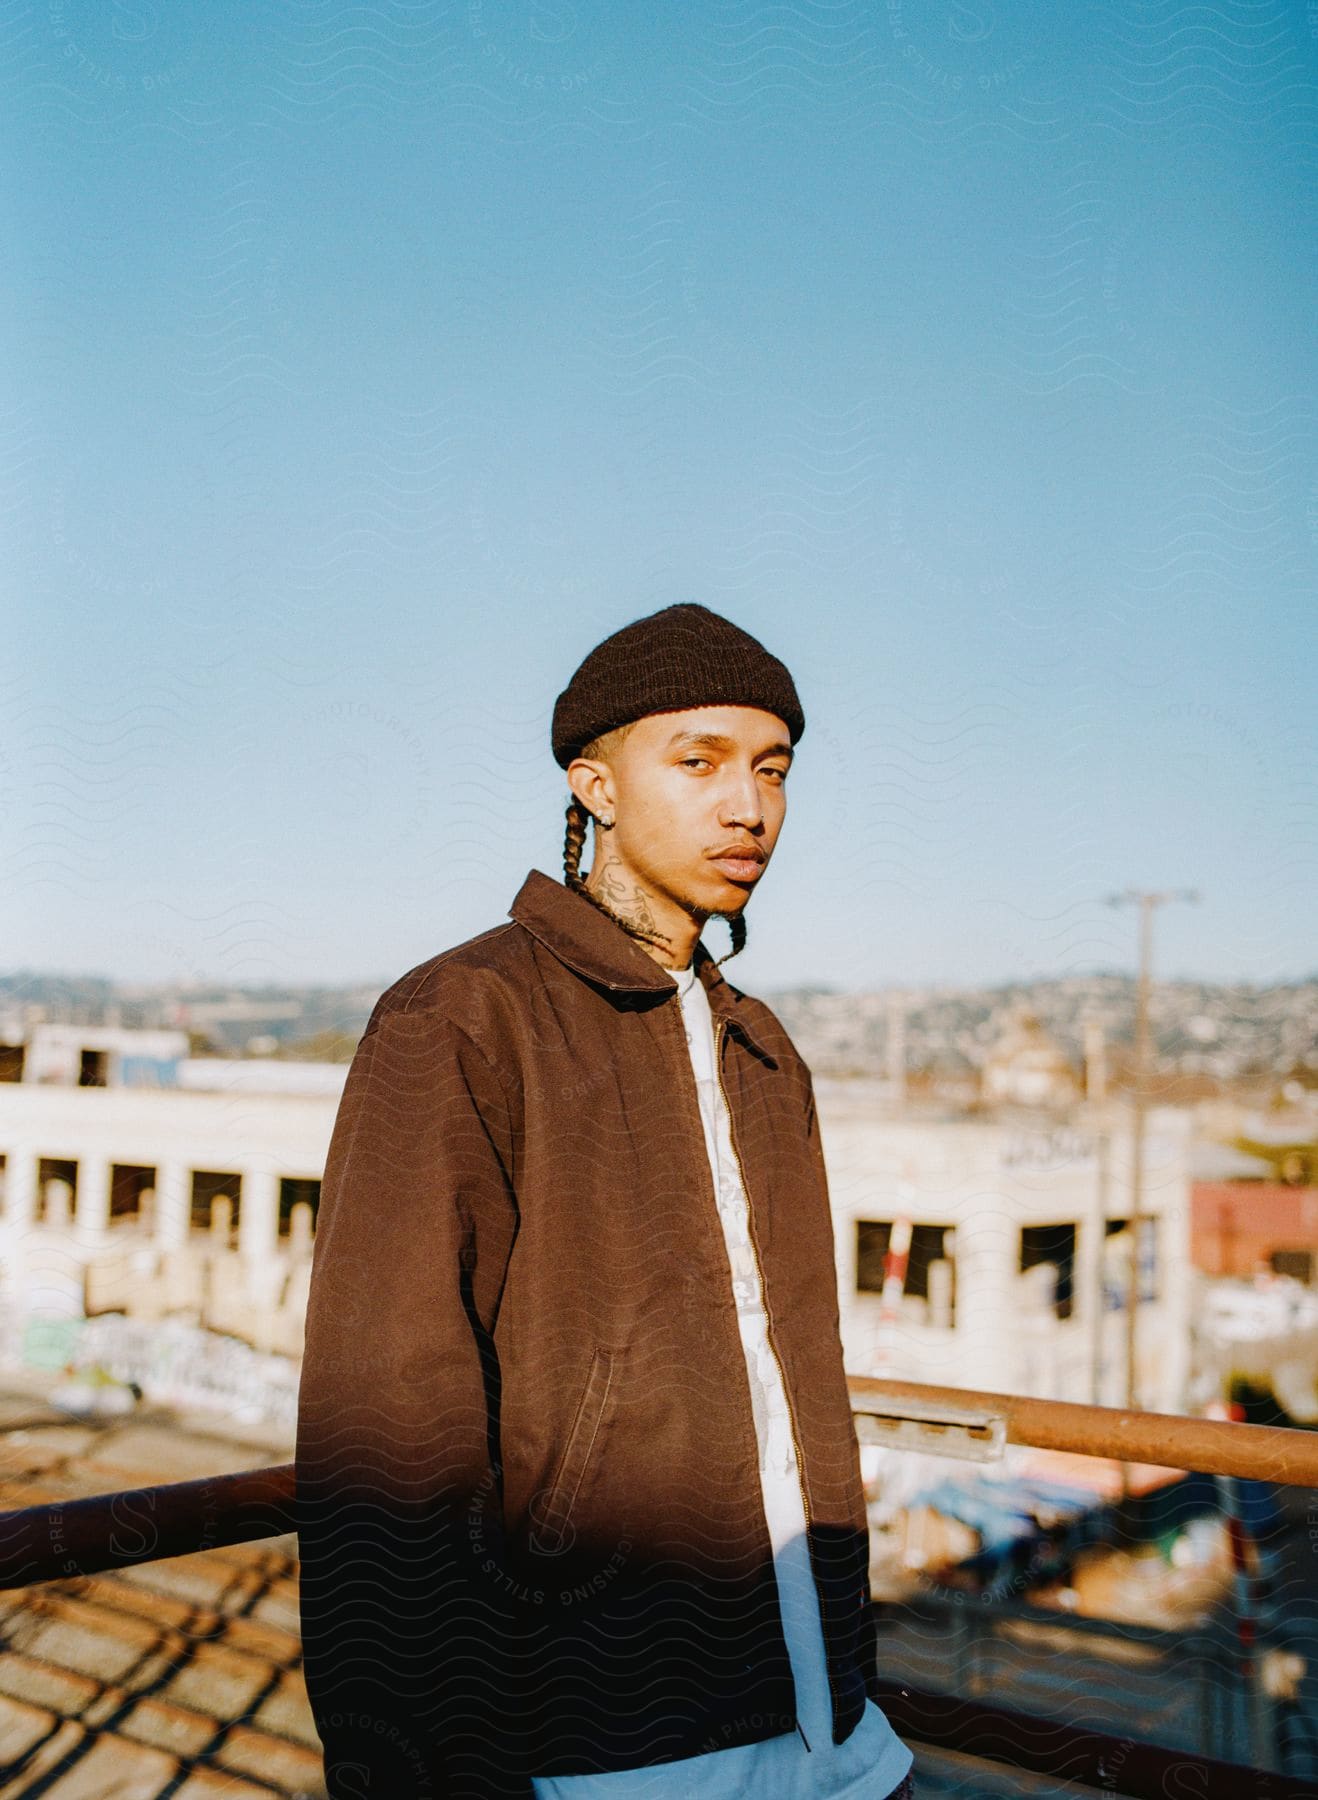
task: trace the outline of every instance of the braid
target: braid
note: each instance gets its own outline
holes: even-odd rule
[[[721,957],[714,960],[717,966],[741,952],[745,947],[747,940],[747,926],[744,910],[734,915],[726,915],[731,935],[731,948]]]
[[[569,799],[566,810],[567,822],[564,849],[564,870],[565,882],[571,887],[579,887],[581,883],[578,871],[586,836],[588,810],[573,795]]]
[[[650,943],[663,943],[620,916],[589,888],[578,871],[586,837],[589,811],[573,794],[567,803],[563,866],[565,884],[590,902],[637,940]],[[747,942],[747,927],[744,912],[729,916],[727,920],[731,935],[731,947],[723,957],[716,959],[716,966],[741,952]]]

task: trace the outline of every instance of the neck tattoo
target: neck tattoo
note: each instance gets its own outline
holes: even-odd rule
[[[662,944],[671,944],[670,936],[659,931],[650,898],[631,878],[624,874],[621,859],[612,856],[603,864],[597,880],[593,868],[589,885],[611,909],[624,919],[657,938]]]

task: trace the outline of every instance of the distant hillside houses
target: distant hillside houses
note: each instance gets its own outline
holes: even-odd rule
[[[1124,1085],[1130,1068],[1135,1016],[1135,983],[1129,977],[1109,975],[1046,980],[991,989],[913,988],[866,995],[814,989],[765,993],[811,1066],[822,1075],[890,1075],[895,1041],[907,1071],[948,1078],[982,1076],[1005,1035],[1019,1035],[1027,1017],[1079,1079],[1101,1059],[1103,1084]],[[1168,982],[1155,984],[1150,1011],[1155,1073],[1197,1082],[1203,1093],[1245,1081],[1292,1081],[1318,1088],[1318,980],[1266,988]]]
[[[812,986],[763,991],[811,1065],[820,1075],[895,1079],[900,1074],[949,1082],[968,1095],[979,1091],[996,1047],[1030,1017],[1081,1086],[1101,1064],[1101,1084],[1126,1085],[1134,1033],[1135,982],[1125,975],[1095,973],[979,987],[908,986],[856,992]],[[347,1062],[379,993],[389,983],[252,989],[139,983],[23,973],[0,977],[0,1045],[21,1042],[38,1025],[72,1025],[184,1032],[192,1054]],[[1318,1087],[1318,978],[1269,986],[1173,981],[1156,982],[1150,1004],[1155,1072],[1189,1084],[1184,1098],[1254,1082]]]

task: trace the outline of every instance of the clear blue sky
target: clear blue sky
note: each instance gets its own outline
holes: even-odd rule
[[[560,874],[564,783],[547,747],[552,700],[586,650],[622,622],[675,600],[697,598],[744,624],[790,664],[807,711],[784,838],[749,913],[751,945],[727,972],[753,991],[811,979],[847,986],[1057,974],[1131,963],[1135,920],[1102,900],[1124,886],[1198,886],[1203,903],[1161,914],[1158,972],[1269,981],[1313,972],[1317,829],[1313,581],[1318,540],[1312,188],[1318,108],[1314,23],[1302,4],[917,5],[911,0],[692,1],[673,10],[579,0],[351,5],[329,0],[224,10],[165,0],[44,0],[6,28],[6,588],[0,758],[3,965],[129,977],[381,982],[503,917],[529,866]]]

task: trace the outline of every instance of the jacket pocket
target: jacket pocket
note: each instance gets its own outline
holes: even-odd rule
[[[595,1346],[580,1399],[559,1462],[550,1483],[535,1498],[531,1507],[532,1522],[529,1537],[530,1548],[541,1555],[559,1555],[571,1548],[575,1535],[571,1518],[574,1503],[594,1453],[597,1438],[606,1413],[613,1384],[615,1353],[606,1347]]]

